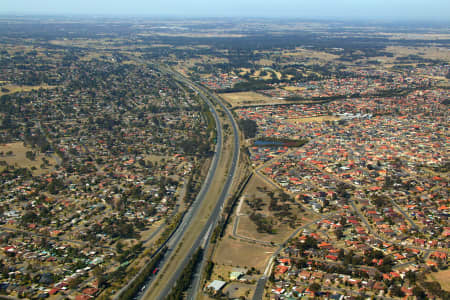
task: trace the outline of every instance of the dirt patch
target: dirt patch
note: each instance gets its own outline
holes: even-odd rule
[[[237,283],[233,282],[228,284],[224,287],[223,292],[227,295],[229,299],[239,299],[242,295],[246,299],[252,299],[252,297],[255,287],[256,286],[242,283]]]

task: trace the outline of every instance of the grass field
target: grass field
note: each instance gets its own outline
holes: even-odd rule
[[[263,76],[261,76],[262,70],[256,70],[254,74],[250,76],[252,77],[259,80],[268,80],[272,79],[272,74],[271,72],[267,72],[267,74]]]
[[[239,75],[242,76],[247,74],[250,73],[251,69],[247,68],[240,68],[239,71]]]
[[[442,289],[450,292],[450,270],[444,270],[446,271],[441,271],[436,273],[432,273],[428,275],[427,279],[430,280],[439,282],[440,286],[441,284]]]
[[[221,264],[229,266],[250,268],[253,267],[263,273],[267,262],[267,261],[274,251],[275,247],[266,246],[242,241],[232,238],[229,233],[227,236],[222,239],[217,247],[213,260],[217,264]]]
[[[4,156],[0,156],[0,160],[5,162],[9,165],[24,168],[30,168],[34,167],[37,169],[31,172],[36,175],[38,175],[47,173],[51,170],[51,166],[44,169],[39,168],[43,162],[42,159],[44,157],[49,161],[50,165],[55,165],[56,161],[54,156],[49,157],[42,154],[37,154],[35,160],[29,160],[26,156],[26,151],[36,151],[29,147],[25,147],[22,142],[13,143],[0,145],[0,152],[4,152]],[[7,155],[5,154],[10,151],[12,151],[12,155]]]
[[[219,95],[228,102],[232,107],[248,105],[262,105],[273,104],[274,100],[273,98],[254,92],[238,92],[236,93],[224,93]]]
[[[0,96],[4,95],[11,94],[18,92],[26,92],[33,91],[41,89],[49,89],[56,88],[56,86],[41,85],[37,86],[27,86],[9,85],[5,85],[1,87],[0,92]],[[4,91],[1,89],[6,89],[9,91]]]
[[[286,225],[282,224],[278,221],[274,226],[275,229],[276,227],[277,233],[275,234],[261,233],[257,232],[257,228],[253,221],[252,222],[248,216],[241,216],[240,219],[238,228],[237,232],[238,234],[249,238],[254,239],[259,241],[272,242],[279,244],[286,240],[289,235],[293,230]]]
[[[310,50],[305,49],[301,48],[297,48],[294,50],[289,50],[283,51],[282,55],[285,56],[289,57],[289,56],[302,59],[307,59],[319,61],[335,61],[339,56],[332,54],[329,53]]]
[[[386,51],[393,53],[397,57],[412,55],[416,55],[421,56],[425,58],[432,59],[438,59],[450,62],[450,49],[441,47],[415,47],[393,46],[386,47]]]
[[[236,234],[260,241],[279,243],[284,242],[295,229],[294,229],[288,225],[285,218],[281,219],[274,214],[275,212],[269,209],[271,197],[264,191],[260,188],[266,189],[264,190],[274,192],[277,198],[277,194],[273,187],[268,185],[258,176],[253,176],[246,189],[243,194],[245,198],[251,202],[255,199],[261,199],[263,204],[259,211],[252,208],[244,201],[241,206],[239,224]],[[272,234],[258,232],[255,223],[250,219],[249,215],[254,212],[259,213],[273,220],[273,226],[276,230],[276,233]],[[306,213],[301,211],[297,206],[291,205],[290,211],[297,216],[298,224],[302,223],[306,223],[309,219]]]
[[[269,59],[260,59],[257,61],[256,62],[258,65],[269,66],[273,65],[274,61],[273,61]]]
[[[389,33],[379,32],[380,35],[388,35],[390,39],[394,39],[392,40],[398,39],[419,40],[445,40],[450,39],[450,34],[446,33]]]
[[[305,87],[290,86],[287,86],[283,87],[283,89],[289,91],[293,92],[298,91],[302,91],[306,89]]]

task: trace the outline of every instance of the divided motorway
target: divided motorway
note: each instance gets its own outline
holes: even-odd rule
[[[167,243],[168,250],[163,259],[158,266],[161,270],[160,275],[149,277],[141,292],[135,299],[163,299],[168,295],[190,259],[192,255],[200,246],[204,247],[208,245],[210,238],[219,218],[225,202],[229,195],[236,171],[238,162],[240,145],[239,140],[238,128],[231,113],[228,109],[216,96],[173,71],[160,67],[160,70],[171,74],[176,80],[181,82],[199,94],[203,100],[207,103],[216,122],[217,140],[215,152],[209,171],[200,191],[195,200],[185,215],[180,225]],[[209,191],[213,180],[222,180],[226,179],[221,192],[217,191],[218,198],[216,201],[210,216],[187,253],[174,253],[180,245],[188,230],[195,222],[201,207],[205,204],[205,196]],[[234,134],[232,160],[227,173],[226,178],[216,178],[222,175],[217,173],[217,167],[223,155],[227,155],[223,150],[224,145],[223,136],[222,125],[217,112],[213,104],[208,97],[212,98],[222,107],[231,123]],[[168,261],[171,261],[175,255],[179,255],[181,263],[177,266],[176,271],[171,274],[166,274],[164,281],[164,287],[156,296],[153,292],[155,291],[150,289],[155,280],[160,280]],[[193,286],[198,286],[198,279]]]

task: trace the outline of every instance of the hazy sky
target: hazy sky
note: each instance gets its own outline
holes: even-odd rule
[[[37,14],[64,14],[127,15],[170,16],[204,16],[219,17],[223,16],[256,17],[284,17],[317,18],[360,19],[417,20],[429,20],[450,21],[450,0],[120,0],[0,0],[0,13]]]

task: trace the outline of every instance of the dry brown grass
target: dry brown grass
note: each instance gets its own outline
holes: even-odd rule
[[[246,74],[250,73],[251,69],[247,68],[240,68],[239,71],[239,75],[242,76],[246,75]]]
[[[237,230],[237,234],[252,239],[259,240],[257,241],[273,242],[279,244],[286,240],[290,234],[293,230],[289,226],[282,224],[278,221],[274,226],[275,229],[276,227],[277,233],[275,234],[261,233],[257,232],[257,228],[254,222],[250,220],[249,216],[241,216],[239,221],[239,225]]]
[[[26,156],[26,151],[37,151],[29,147],[25,147],[22,142],[13,143],[0,145],[0,152],[4,152],[4,155],[0,157],[0,160],[5,161],[9,165],[10,165],[22,168],[30,168],[34,167],[37,169],[31,172],[36,175],[48,173],[51,169],[51,166],[46,169],[41,169],[40,166],[42,163],[42,158],[46,158],[52,166],[56,163],[54,156],[49,157],[42,154],[37,154],[35,160],[29,160]],[[14,153],[10,156],[6,156],[7,151],[11,151]]]
[[[254,92],[238,92],[236,93],[223,93],[219,95],[224,99],[231,105],[234,107],[238,106],[253,105],[267,105],[274,104],[275,100],[273,98]]]
[[[252,76],[251,74],[251,77],[257,79],[268,80],[272,79],[272,73],[270,72],[266,72],[266,75],[262,76],[261,77],[262,70],[256,70]]]
[[[416,55],[421,56],[425,58],[432,59],[437,59],[444,60],[450,62],[450,49],[441,47],[415,47],[393,46],[386,47],[386,51],[393,53],[395,57],[398,57],[412,55]]]
[[[221,264],[236,267],[238,266],[248,268],[253,267],[263,273],[269,257],[273,254],[275,248],[241,241],[233,238],[228,235],[222,239],[216,249],[213,259],[214,262],[219,265]]]
[[[251,201],[255,199],[261,199],[264,204],[259,211],[256,211],[252,208],[244,201],[241,207],[239,223],[237,230],[238,235],[253,239],[260,241],[279,243],[284,242],[295,229],[291,228],[288,224],[284,224],[280,218],[274,215],[274,212],[269,209],[271,199],[269,195],[260,188],[264,188],[267,192],[272,191],[277,195],[277,191],[273,186],[266,183],[258,176],[253,176],[246,189],[243,194],[245,198]],[[262,233],[257,231],[257,227],[254,222],[250,219],[249,215],[254,212],[259,213],[273,220],[273,225],[276,230],[275,234]],[[297,206],[291,205],[290,211],[297,216],[299,222],[304,223],[310,219],[305,219],[308,215],[300,210]]]
[[[427,279],[429,280],[436,281],[441,285],[442,289],[450,292],[450,270],[444,270],[446,271],[441,271],[436,273],[432,273],[428,275]]]
[[[221,33],[208,32],[206,33],[153,33],[148,35],[159,36],[180,37],[201,38],[212,38],[216,37],[227,38],[238,38],[245,37],[245,35],[241,34]]]
[[[307,89],[305,87],[289,86],[284,86],[283,89],[289,91],[293,92],[298,91],[302,91]]]
[[[37,90],[42,89],[52,89],[58,87],[56,86],[41,85],[35,86],[24,86],[14,85],[8,84],[10,85],[5,85],[1,87],[6,89],[10,91],[4,92],[0,90],[0,96],[4,95],[11,94],[18,92],[28,92]]]
[[[340,57],[339,56],[332,54],[324,52],[316,51],[309,50],[301,48],[297,48],[294,50],[285,51],[281,54],[284,56],[291,56],[296,58],[307,59],[319,60],[326,61],[333,61]]]
[[[385,33],[381,32],[378,34],[390,36],[389,37],[389,39],[396,40],[408,39],[409,40],[443,40],[450,39],[450,34],[446,33]]]
[[[274,61],[267,59],[261,59],[255,62],[257,63],[257,64],[265,66],[269,66],[273,65]]]
[[[340,118],[336,116],[329,116],[327,115],[325,116],[309,117],[292,119],[288,119],[287,121],[293,124],[305,123],[316,122],[335,121],[339,120]]]

